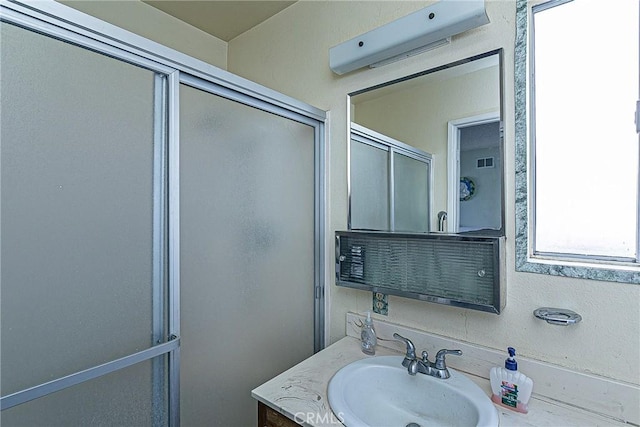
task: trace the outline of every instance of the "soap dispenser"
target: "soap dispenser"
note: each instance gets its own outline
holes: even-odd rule
[[[375,355],[375,348],[377,343],[377,339],[376,334],[374,329],[370,311],[367,311],[367,316],[361,329],[361,346],[362,352],[368,355]]]
[[[534,381],[517,370],[517,362],[515,359],[515,349],[512,347],[508,347],[509,356],[505,361],[505,367],[493,367],[490,371],[490,378],[492,393],[492,401],[502,406],[515,411],[523,413],[528,413],[528,402],[531,396]]]

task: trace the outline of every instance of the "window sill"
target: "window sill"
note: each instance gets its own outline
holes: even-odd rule
[[[527,272],[577,278],[635,284],[640,284],[640,265],[636,263],[614,262],[599,262],[588,260],[576,260],[557,257],[552,257],[536,255],[530,255],[523,259],[516,260],[516,271]]]

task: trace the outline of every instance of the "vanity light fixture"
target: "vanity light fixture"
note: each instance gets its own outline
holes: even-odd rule
[[[330,68],[337,74],[341,75],[366,66],[375,67],[388,64],[445,44],[450,41],[450,37],[480,26],[489,23],[489,19],[486,13],[484,0],[441,0],[434,4],[391,22],[331,48],[329,52]]]

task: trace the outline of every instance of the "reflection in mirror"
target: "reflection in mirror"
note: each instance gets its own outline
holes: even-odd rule
[[[394,218],[412,217],[412,222],[403,224],[402,231],[424,232],[428,231],[467,232],[494,235],[504,235],[503,157],[502,118],[502,48],[403,78],[352,93],[349,98],[349,119],[352,124],[349,159],[349,223],[351,229],[364,228],[383,231],[401,231],[388,225]],[[355,128],[369,130],[380,138],[394,141],[414,152],[424,154],[431,159],[429,171],[419,176],[402,164],[378,153],[376,160],[362,158],[361,147],[356,146]],[[421,184],[403,190],[403,203],[390,209],[382,200],[391,197],[394,177],[404,172]],[[361,183],[355,175],[364,168],[377,172],[377,180],[366,181],[370,188],[367,197],[374,199],[377,204],[362,204]],[[361,228],[355,220],[364,217],[377,217],[379,223]],[[424,226],[416,226],[418,216],[423,218]],[[405,212],[401,206],[411,207],[413,211]],[[378,185],[376,194],[372,189],[375,181]],[[391,182],[382,180],[387,175],[391,176]],[[417,205],[423,210],[416,214]],[[431,192],[425,196],[425,189]]]
[[[372,130],[352,123],[350,143],[350,186],[351,190],[349,228],[353,230],[375,230],[425,232],[429,232],[429,215],[431,203],[432,155],[426,153]]]
[[[499,230],[501,227],[501,178],[502,162],[500,152],[500,128],[498,117],[479,124],[472,124],[466,127],[458,127],[456,136],[458,140],[455,146],[458,164],[449,162],[448,167],[449,177],[455,184],[459,179],[459,186],[449,185],[448,203],[450,226],[454,225],[453,216],[457,209],[458,229],[450,231]]]

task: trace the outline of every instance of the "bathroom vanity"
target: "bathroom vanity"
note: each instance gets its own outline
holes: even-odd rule
[[[263,427],[295,427],[299,425],[296,422],[279,412],[259,401],[258,404],[258,426]]]
[[[356,324],[359,319],[358,315],[349,314],[347,322],[348,336],[344,338],[253,390],[252,395],[258,402],[263,418],[259,418],[260,426],[286,426],[298,424],[308,426],[341,426],[340,417],[331,410],[327,395],[327,387],[334,374],[343,367],[357,360],[369,357],[361,352]],[[627,424],[612,417],[585,410],[558,400],[544,395],[545,389],[541,381],[538,394],[534,386],[534,395],[529,404],[529,414],[520,414],[497,406],[501,427],[554,425],[571,426],[622,426]],[[419,331],[378,321],[375,325],[379,336],[376,356],[394,355],[403,356],[404,345],[393,340],[391,331],[395,330],[414,339],[417,348],[431,347],[426,340],[434,340],[433,336],[426,336]],[[486,358],[487,354],[482,348],[459,342],[464,354],[458,358],[451,358],[449,363],[452,368],[464,374],[489,395],[491,391],[488,379],[468,373],[479,369],[484,372],[484,363],[494,363]],[[581,378],[581,374],[576,374],[574,384],[585,384],[578,392],[584,392],[592,387],[588,382],[597,378]],[[632,399],[628,405],[632,405],[637,396],[638,390],[623,390],[619,392],[630,394]],[[541,376],[547,375],[532,362],[529,366]],[[609,385],[608,392],[616,395],[615,386]],[[626,412],[633,412],[633,408],[626,408]],[[502,357],[501,352],[496,352],[496,357]],[[442,342],[436,342],[434,346],[440,346]],[[556,372],[551,375],[563,376]],[[614,402],[617,406],[625,403]]]

